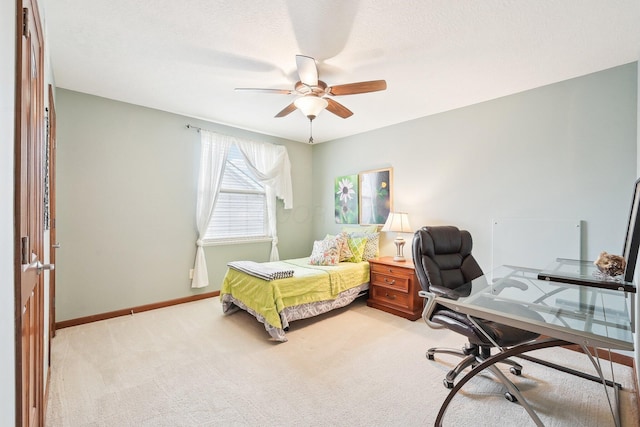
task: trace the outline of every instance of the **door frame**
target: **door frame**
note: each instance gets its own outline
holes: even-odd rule
[[[56,151],[57,147],[56,132],[56,114],[53,89],[52,85],[48,84],[48,120],[47,125],[48,131],[46,144],[48,144],[48,157],[44,160],[49,162],[46,171],[48,180],[49,216],[49,235],[50,239],[49,256],[49,262],[55,266],[56,260],[56,251],[60,246],[57,240],[56,223]],[[55,281],[56,273],[55,269],[49,272],[49,343],[48,347],[49,351],[48,359],[49,367],[51,362],[51,341],[55,336],[56,332],[55,321]]]

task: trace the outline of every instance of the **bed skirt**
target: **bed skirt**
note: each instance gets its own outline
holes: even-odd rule
[[[302,319],[313,317],[348,305],[358,297],[365,294],[368,291],[369,283],[365,283],[360,285],[346,290],[340,293],[335,299],[301,304],[296,306],[286,307],[280,312],[280,316],[283,327],[282,329],[274,326],[265,321],[265,318],[254,310],[248,307],[241,301],[235,298],[230,294],[225,294],[221,296],[223,313],[230,314],[235,312],[240,309],[244,310],[251,314],[259,321],[264,324],[266,330],[273,340],[284,342],[288,341],[284,333],[289,329],[289,322]]]

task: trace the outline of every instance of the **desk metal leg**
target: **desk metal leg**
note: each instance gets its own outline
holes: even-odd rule
[[[615,406],[616,406],[615,413],[610,401],[609,395],[606,389],[606,381],[602,372],[599,362],[599,357],[598,359],[598,364],[587,347],[583,344],[581,344],[581,347],[592,363],[598,374],[604,387],[605,394],[607,398],[609,404],[610,410],[613,416],[616,427],[620,427],[621,423],[619,409],[619,399],[618,390],[617,386],[614,390]],[[611,371],[613,376],[613,365]],[[596,357],[597,355],[597,349],[596,351]]]
[[[520,404],[526,411],[538,427],[544,427],[544,425],[537,415],[533,409],[522,395],[519,390],[504,374],[495,364],[487,367],[506,387],[511,395],[516,397],[517,400]]]
[[[596,382],[601,383],[614,389],[614,393],[615,409],[612,410],[615,424],[617,426],[621,426],[619,399],[619,392],[622,388],[621,384],[604,378],[602,372],[593,359],[593,357],[586,347],[583,346],[583,351],[591,361],[600,376],[596,376],[544,360],[531,356],[522,354],[515,357],[548,367],[585,379]],[[609,396],[607,392],[607,399]]]
[[[531,356],[527,355],[517,355],[515,357],[545,366],[573,375],[592,381],[601,383],[604,380],[595,376],[560,365]],[[622,388],[622,385],[619,383],[604,379],[606,385],[612,387],[620,389]]]
[[[572,343],[558,339],[549,338],[549,339],[538,340],[531,342],[518,345],[500,352],[490,357],[475,367],[457,382],[444,401],[437,416],[435,423],[435,427],[441,427],[444,416],[451,401],[460,389],[472,378],[480,372],[487,368],[491,367],[496,363],[508,358],[516,356],[520,354],[535,350],[552,347],[563,346]],[[538,419],[537,425],[540,421],[536,414],[531,418],[535,421]]]

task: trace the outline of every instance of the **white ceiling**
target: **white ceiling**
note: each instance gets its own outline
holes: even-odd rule
[[[233,91],[235,87],[292,88],[296,81],[295,54],[304,54],[318,59],[320,78],[330,85],[380,79],[387,80],[387,91],[333,98],[354,112],[353,116],[344,120],[324,110],[312,124],[315,142],[331,140],[511,94],[639,60],[640,54],[640,0],[180,0],[44,0],[48,45],[56,86],[303,142],[309,139],[309,122],[298,110],[283,118],[274,118],[295,96]]]

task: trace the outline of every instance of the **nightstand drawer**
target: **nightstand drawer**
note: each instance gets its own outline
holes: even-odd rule
[[[403,292],[397,291],[384,287],[373,286],[370,290],[372,299],[384,304],[393,305],[403,308],[408,309],[410,305],[410,298],[408,294]]]
[[[392,276],[388,274],[379,273],[375,272],[370,273],[371,279],[370,279],[372,284],[375,285],[391,288],[406,292],[408,292],[409,288],[409,277],[397,276]]]
[[[370,263],[370,269],[371,273],[378,273],[386,275],[390,275],[396,277],[403,277],[409,279],[413,277],[414,273],[413,265],[411,263],[410,267],[399,267],[374,263]]]

